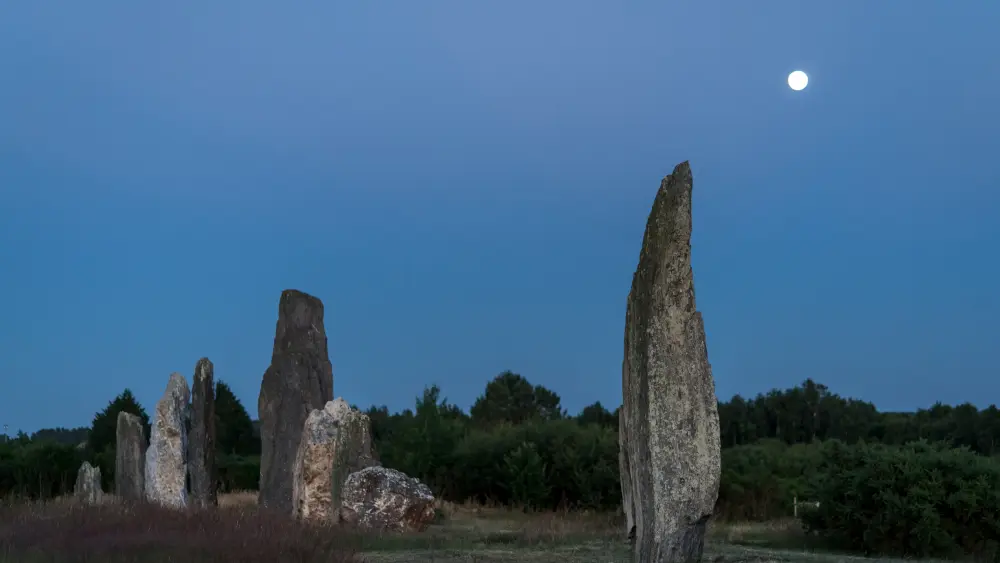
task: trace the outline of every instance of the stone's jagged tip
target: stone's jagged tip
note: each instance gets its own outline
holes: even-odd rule
[[[318,303],[322,307],[322,301],[318,298],[306,292],[296,289],[284,289],[281,294],[280,301],[283,303],[287,302],[302,301],[314,304]]]

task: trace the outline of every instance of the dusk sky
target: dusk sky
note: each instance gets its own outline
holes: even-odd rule
[[[620,404],[625,307],[646,220],[660,181],[679,161],[690,160],[694,177],[693,256],[697,302],[706,322],[709,355],[720,399],[793,386],[808,377],[886,410],[910,410],[935,403],[1000,403],[1000,66],[1000,3],[903,0],[716,2],[476,1],[370,2],[185,2],[6,2],[0,15],[0,325],[0,422],[15,430],[83,426],[127,386],[150,412],[174,370],[191,379],[196,360],[207,355],[256,419],[259,385],[270,358],[280,292],[293,287],[323,299],[336,394],[360,406],[410,407],[425,385],[438,383],[449,400],[467,409],[492,377],[508,368],[559,393],[571,414],[597,399],[612,409]],[[799,93],[788,88],[785,77],[798,68],[810,74],[810,85]]]

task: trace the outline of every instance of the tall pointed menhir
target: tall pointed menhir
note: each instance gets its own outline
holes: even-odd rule
[[[196,363],[191,392],[191,405],[190,430],[188,442],[188,469],[190,492],[190,499],[193,505],[204,508],[217,506],[218,502],[216,487],[216,464],[215,456],[216,444],[214,378],[214,366],[208,358],[203,357]]]
[[[706,525],[717,499],[721,473],[720,432],[714,383],[708,358],[702,315],[696,310],[690,243],[692,224],[692,176],[688,162],[683,162],[663,179],[649,215],[639,259],[627,304],[622,381],[623,405],[620,415],[620,450],[621,480],[627,532],[634,542],[633,557],[634,562],[693,562],[701,560]]]

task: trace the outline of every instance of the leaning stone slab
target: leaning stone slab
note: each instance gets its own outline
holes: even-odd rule
[[[696,307],[691,259],[692,201],[692,175],[687,161],[677,166],[661,183],[648,220],[639,259],[627,304],[623,369],[623,405],[620,417],[621,479],[627,532],[634,538],[634,562],[691,562],[701,560],[705,530],[717,499],[721,471],[720,432],[714,383],[708,359],[704,323]]]

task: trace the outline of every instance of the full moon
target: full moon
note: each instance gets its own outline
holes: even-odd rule
[[[808,77],[804,71],[797,70],[789,74],[787,81],[789,86],[792,90],[799,91],[804,89],[808,83]]]

